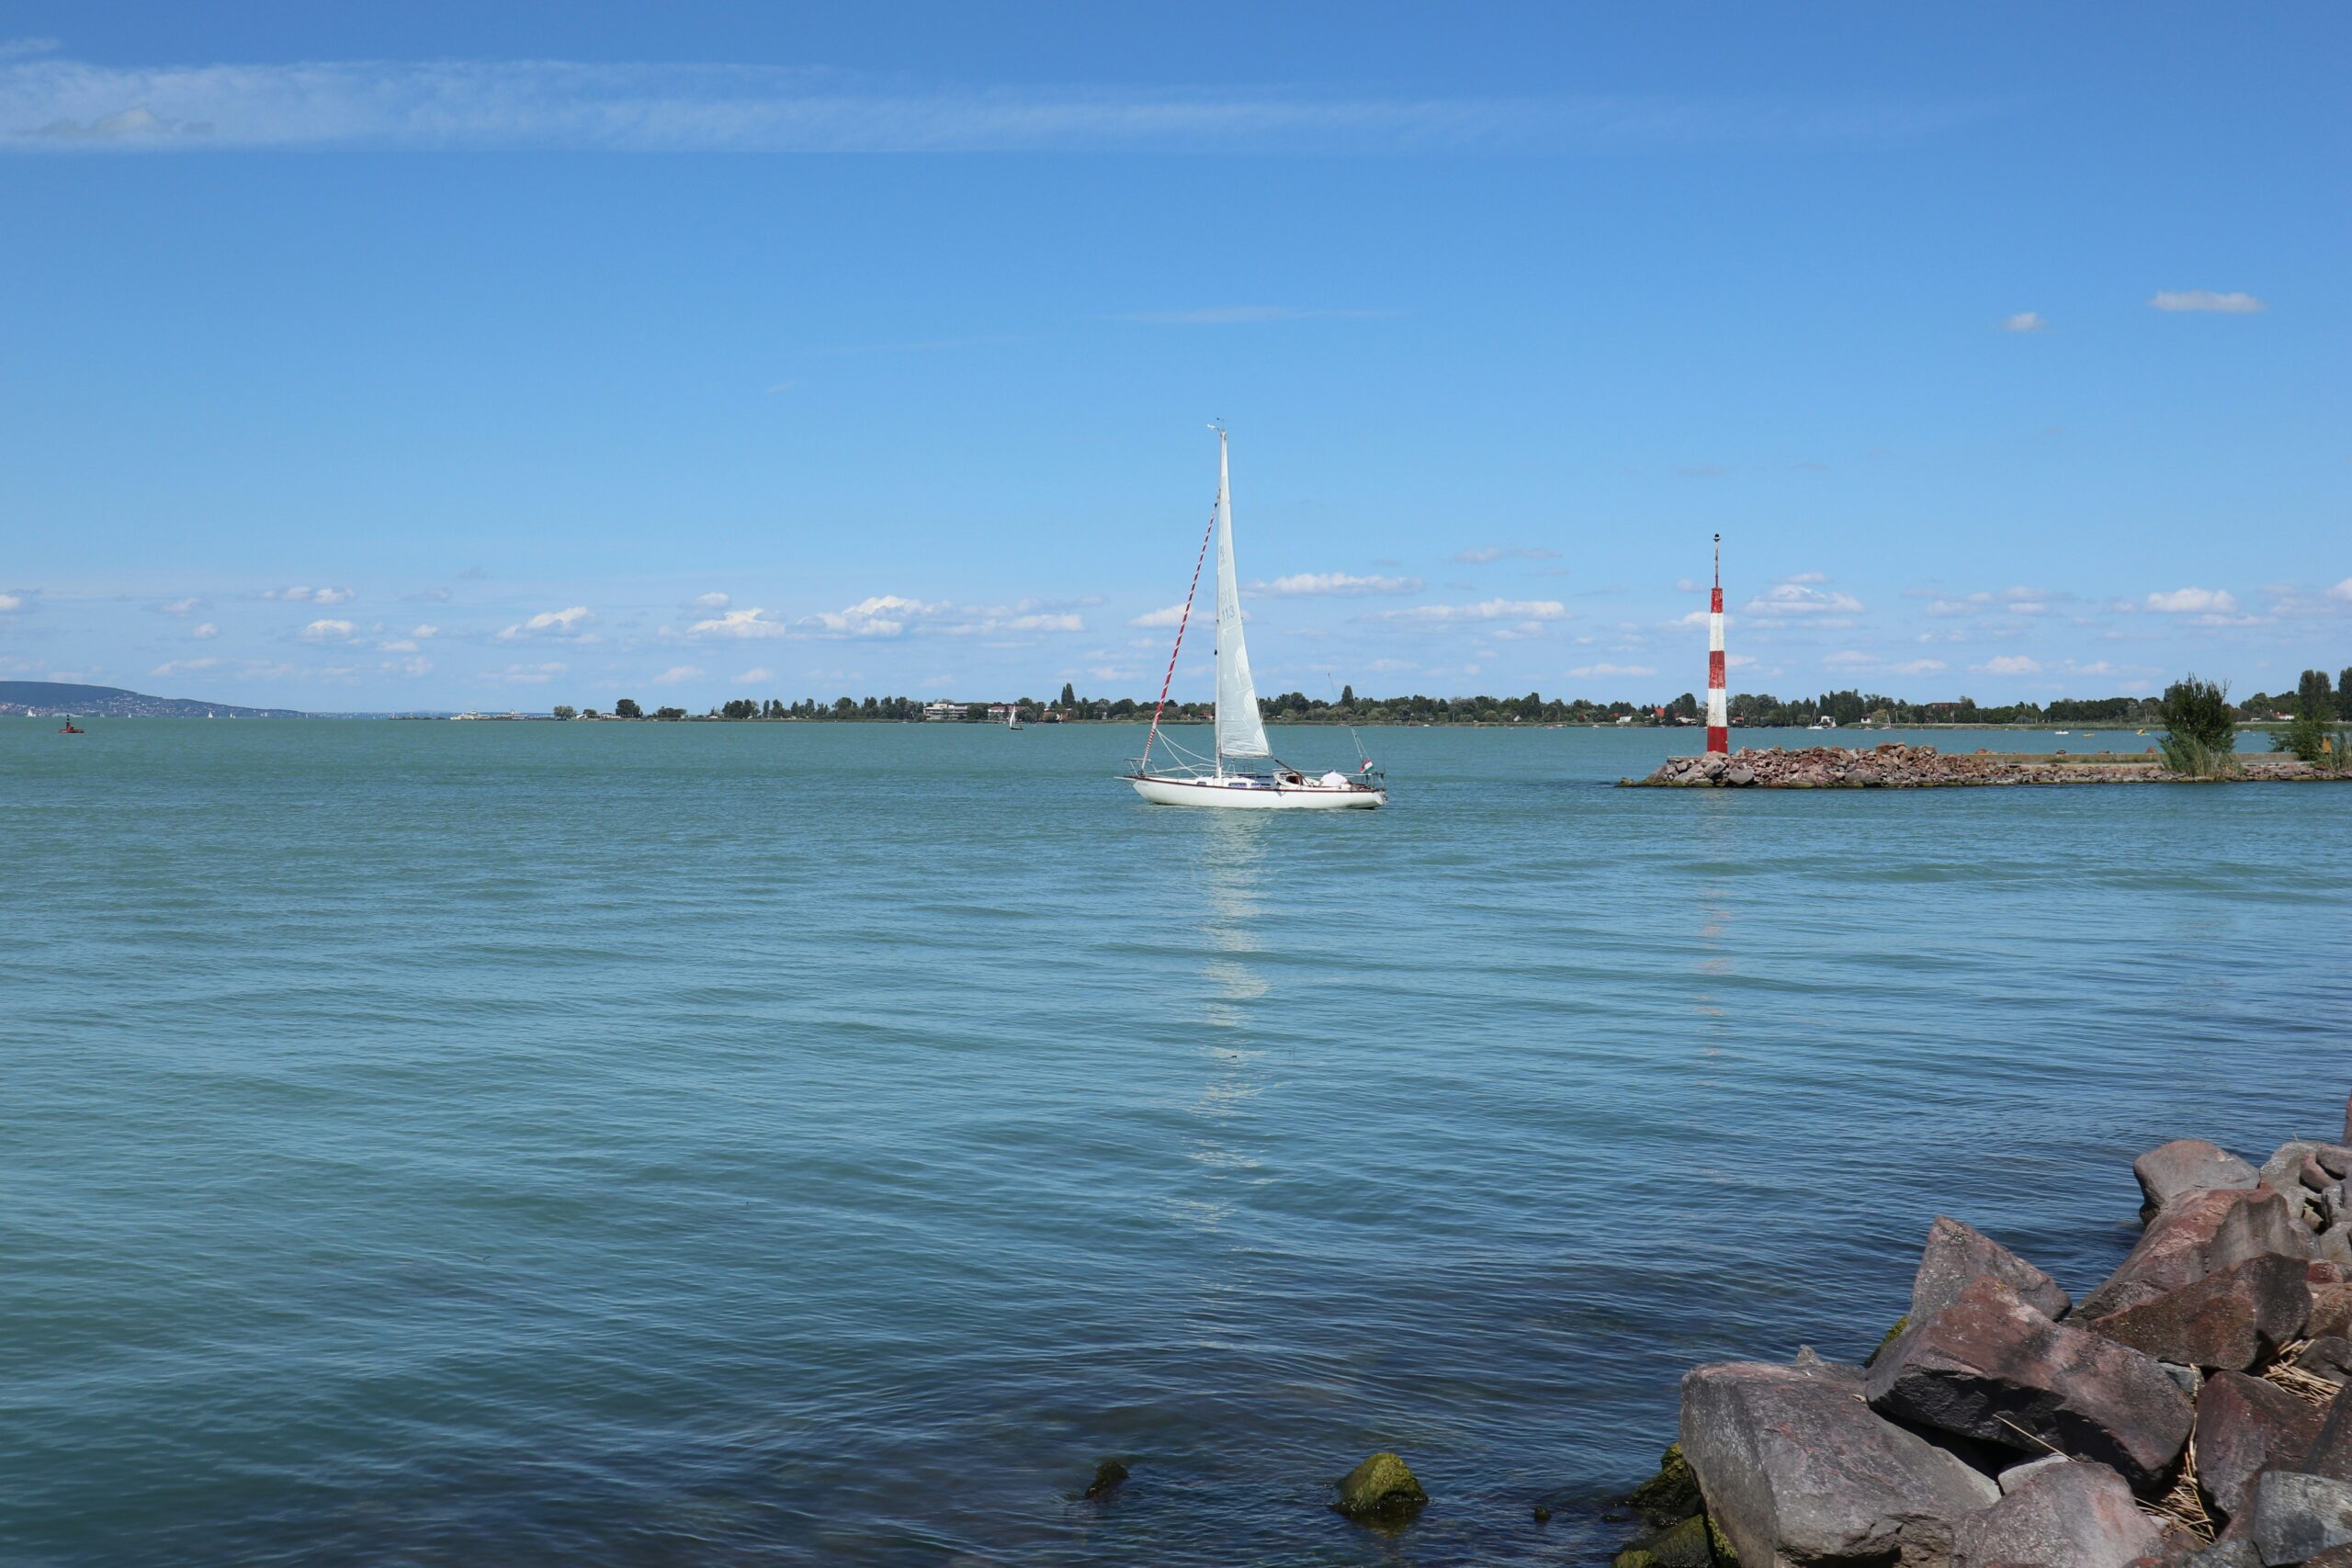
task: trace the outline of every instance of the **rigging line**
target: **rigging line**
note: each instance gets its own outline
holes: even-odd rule
[[[1213,506],[1208,528],[1204,535],[1184,604],[1170,657],[1139,767],[1138,773],[1148,772],[1149,758],[1158,732],[1181,649],[1207,549],[1217,522],[1216,509]]]
[[[1372,764],[1368,754],[1363,747],[1355,728],[1351,722],[1342,719],[1351,736],[1351,743],[1359,754],[1360,761],[1365,769]],[[1327,669],[1327,682],[1333,688],[1334,706],[1338,706],[1339,691],[1337,682],[1331,671]]]

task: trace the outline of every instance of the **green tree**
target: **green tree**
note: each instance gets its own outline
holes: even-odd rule
[[[1066,682],[1062,688],[1057,705],[1064,709],[1074,709],[1078,705],[1078,699],[1072,683]]]
[[[641,718],[643,714],[639,703],[633,698],[624,697],[616,701],[614,707],[614,716],[618,718],[628,719]]]
[[[2324,671],[2304,671],[2299,683],[2294,717],[2282,731],[2273,736],[2273,750],[2292,752],[2301,762],[2343,772],[2348,761],[2346,755],[2346,733],[2336,726],[2336,695]]]
[[[2336,697],[2338,716],[2352,722],[2352,667],[2347,667],[2340,672],[2336,684]]]
[[[552,717],[558,720],[570,720],[577,717],[577,710],[570,705],[556,705],[551,710]]]
[[[2189,674],[2167,687],[2161,703],[2161,714],[2167,731],[2160,745],[2167,770],[2188,776],[2211,779],[2232,771],[2235,739],[2234,718],[2227,698],[2227,686]]]
[[[686,716],[685,710],[677,706],[664,706],[657,709],[654,717],[659,720],[673,721],[684,720]]]
[[[1357,704],[1351,684],[1343,685],[1340,697],[1340,704],[1342,708],[1352,711]]]

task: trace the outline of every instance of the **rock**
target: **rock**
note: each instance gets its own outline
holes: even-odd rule
[[[1393,1452],[1382,1451],[1369,1457],[1338,1483],[1339,1499],[1334,1506],[1338,1512],[1358,1521],[1400,1522],[1412,1517],[1428,1502],[1427,1494],[1401,1457]]]
[[[1130,1473],[1126,1466],[1115,1459],[1105,1459],[1099,1463],[1091,1482],[1083,1494],[1086,1498],[1092,1499],[1103,1495],[1128,1479]]]
[[[2122,1568],[2161,1546],[2157,1528],[2136,1509],[2132,1489],[2116,1472],[2103,1464],[2064,1461],[2041,1469],[1988,1509],[1967,1516],[1956,1526],[1951,1568]]]
[[[2316,1201],[2319,1190],[2330,1184],[2330,1179],[2312,1156],[2324,1151],[2341,1147],[2313,1140],[2294,1140],[2281,1145],[2261,1168],[2262,1180],[2287,1199],[2290,1217],[2298,1225],[2316,1231],[2325,1224]]]
[[[2144,1224],[2171,1201],[2201,1191],[2254,1188],[2261,1179],[2254,1166],[2204,1140],[2184,1139],[2169,1142],[2138,1157],[2132,1167],[2144,1198],[2141,1217]]]
[[[1623,1552],[1613,1560],[1613,1568],[1712,1568],[1714,1559],[1705,1517],[1693,1516]]]
[[[2199,1397],[2204,1380],[2204,1373],[2197,1366],[2160,1360],[2160,1366],[2192,1403]]]
[[[1548,1523],[1552,1517],[1552,1511],[1545,1504],[1538,1503],[1532,1506],[1532,1517],[1534,1523],[1540,1526]]]
[[[2352,1390],[2339,1393],[2326,1410],[2320,1434],[2295,1468],[2352,1483]]]
[[[2154,1359],[2098,1334],[2050,1321],[1999,1280],[1987,1277],[1972,1284],[1952,1305],[1908,1331],[1869,1372],[1865,1389],[1871,1405],[1889,1417],[2030,1452],[2046,1451],[2043,1446],[2114,1467],[2138,1491],[2160,1488],[2178,1461],[2193,1424],[2193,1406]]]
[[[1899,1338],[1908,1326],[1910,1318],[1908,1313],[1895,1321],[1863,1362],[1865,1368],[1872,1365],[1890,1345]]]
[[[2352,1094],[2348,1094],[2346,1100],[2342,1143],[2352,1146]]]
[[[1911,1306],[1905,1321],[1918,1322],[1951,1304],[1974,1280],[1988,1275],[2002,1280],[2030,1305],[2054,1320],[2067,1313],[2069,1296],[2047,1274],[1971,1226],[1948,1217],[1939,1215],[1932,1223],[1914,1281]]]
[[[1705,1508],[1698,1483],[1678,1441],[1665,1449],[1658,1473],[1632,1490],[1626,1503],[1654,1527],[1661,1527]]]
[[[2000,1472],[1996,1479],[1999,1489],[2005,1497],[2046,1469],[2077,1462],[2063,1455],[2045,1455],[2041,1458],[2016,1464]]]
[[[2301,1335],[2310,1312],[2311,1299],[2303,1258],[2271,1253],[2248,1259],[2113,1314],[2088,1319],[2085,1326],[2158,1359],[2206,1369],[2247,1370],[2275,1356],[2278,1348]]]
[[[2311,1337],[2293,1359],[2297,1370],[2342,1386],[2352,1381],[2352,1339],[2335,1336]]]
[[[2117,1313],[2218,1270],[2268,1252],[2308,1258],[2312,1253],[2311,1238],[2290,1220],[2285,1200],[2265,1186],[2248,1190],[2214,1190],[2175,1200],[2157,1214],[2140,1241],[2111,1277],[2076,1305],[2075,1316],[2091,1319]]]
[[[1958,1518],[1990,1505],[1998,1495],[1993,1483],[1951,1454],[1875,1414],[1861,1402],[1859,1374],[1840,1367],[1800,1368],[1751,1362],[1705,1365],[1688,1372],[1682,1382],[1681,1445],[1706,1500],[1709,1514],[1742,1562],[1758,1568],[1792,1562],[1826,1567],[1941,1560]]]
[[[2252,1536],[2265,1565],[2302,1563],[2321,1551],[2352,1543],[2352,1483],[2288,1471],[2275,1470],[2265,1472],[2256,1483],[2253,1506]]]
[[[2352,1284],[2328,1283],[2313,1286],[2312,1309],[2307,1323],[2307,1330],[2312,1337],[2337,1336],[2352,1337]]]
[[[2218,1540],[2192,1552],[2179,1562],[2179,1568],[2263,1568],[2259,1554],[2250,1537]]]
[[[2323,1424],[2323,1412],[2275,1384],[2234,1371],[2222,1371],[2211,1378],[2198,1402],[2194,1431],[2198,1483],[2209,1508],[2225,1519],[2236,1519],[2246,1508],[2256,1475],[2268,1465],[2297,1462],[2312,1446]]]
[[[1752,768],[1743,763],[1732,765],[1722,773],[1724,784],[1734,786],[1743,787],[1755,784],[1757,775]]]

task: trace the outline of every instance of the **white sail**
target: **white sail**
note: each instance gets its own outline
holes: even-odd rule
[[[1216,740],[1218,758],[1257,759],[1272,756],[1247,656],[1231,531],[1228,463],[1225,433],[1220,429],[1220,468],[1217,498],[1217,547],[1216,658]]]

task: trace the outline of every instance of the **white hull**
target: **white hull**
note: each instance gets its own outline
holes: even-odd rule
[[[1311,780],[1302,784],[1276,784],[1263,781],[1238,779],[1191,779],[1148,775],[1128,775],[1137,793],[1149,803],[1164,805],[1255,809],[1319,809],[1372,808],[1386,804],[1386,790],[1349,785],[1330,786]]]

